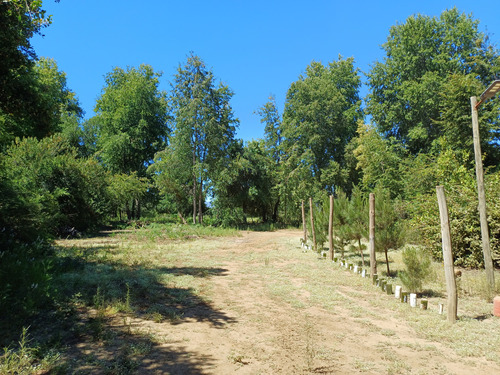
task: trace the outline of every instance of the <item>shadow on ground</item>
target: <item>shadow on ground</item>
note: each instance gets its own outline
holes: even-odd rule
[[[213,358],[187,352],[181,342],[170,341],[156,334],[155,325],[183,324],[191,320],[208,323],[215,330],[237,321],[217,309],[194,289],[177,285],[176,279],[184,277],[195,278],[223,277],[228,273],[225,268],[203,267],[156,267],[152,265],[128,264],[112,261],[106,257],[102,247],[74,247],[61,249],[54,263],[56,274],[53,280],[52,303],[46,310],[31,318],[10,326],[0,345],[5,346],[15,342],[23,327],[30,326],[29,332],[32,346],[36,348],[41,355],[52,350],[61,353],[61,359],[54,373],[156,374],[202,374],[213,365]]]

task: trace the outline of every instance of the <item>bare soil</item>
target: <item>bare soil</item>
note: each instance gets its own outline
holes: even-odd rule
[[[312,281],[294,271],[298,267],[316,267],[319,263],[346,278],[360,278],[317,256],[311,252],[303,253],[299,245],[300,230],[281,230],[273,232],[243,232],[240,237],[195,240],[193,246],[209,241],[215,242],[209,250],[200,251],[198,262],[206,260],[217,264],[216,272],[206,274],[197,292],[204,297],[182,308],[182,315],[176,320],[154,321],[149,317],[139,315],[116,315],[107,323],[122,332],[148,332],[156,337],[155,342],[139,360],[133,372],[143,374],[418,374],[500,374],[500,368],[496,362],[479,357],[465,358],[447,345],[424,338],[394,309],[393,297],[376,290],[371,291],[346,284],[335,286],[329,278],[321,281],[334,288],[336,298],[331,302],[320,302],[308,286]],[[73,355],[86,356],[107,359],[123,355],[124,343],[104,344],[90,340],[82,340],[74,345]],[[98,373],[102,372],[90,364],[80,368],[80,372]],[[172,267],[186,267],[186,263],[180,258]],[[422,311],[418,314],[437,314],[433,311]],[[359,282],[370,283],[367,278]],[[498,352],[499,347],[490,349]]]

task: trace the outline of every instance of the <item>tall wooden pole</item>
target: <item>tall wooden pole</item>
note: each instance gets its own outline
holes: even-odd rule
[[[307,229],[305,213],[304,201],[302,199],[301,204],[302,214],[303,232],[303,241],[305,245],[307,241]]]
[[[375,196],[372,192],[369,195],[369,240],[370,262],[370,276],[372,277],[377,274],[377,269],[375,249]]]
[[[334,207],[334,199],[333,195],[330,195],[330,202],[329,223],[329,231],[328,229],[329,237],[329,247],[330,259],[332,262],[334,258],[333,237],[333,227]]]
[[[311,229],[312,231],[313,237],[314,251],[317,251],[317,245],[315,229],[314,222],[314,218],[313,205],[312,198],[309,198],[310,212]]]
[[[487,217],[484,184],[484,179],[480,141],[478,116],[477,107],[477,98],[474,96],[470,98],[471,103],[472,119],[473,137],[475,160],[478,195],[478,207],[480,218],[481,233],[483,254],[487,281],[490,297],[495,288],[494,271],[491,253]]]
[[[447,292],[448,305],[447,318],[452,323],[456,322],[457,314],[457,292],[453,261],[452,248],[448,211],[445,194],[443,186],[437,186],[436,189],[440,215],[442,239],[442,246]]]

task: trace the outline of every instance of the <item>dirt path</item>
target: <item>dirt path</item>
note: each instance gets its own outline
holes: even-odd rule
[[[142,361],[138,371],[145,374],[326,374],[500,374],[500,368],[494,363],[481,358],[460,358],[455,351],[439,343],[420,338],[407,322],[397,317],[392,306],[384,306],[390,297],[379,293],[369,293],[348,285],[332,286],[331,299],[315,295],[309,287],[313,283],[332,284],[331,279],[310,281],[296,270],[320,265],[327,276],[329,272],[340,277],[359,278],[321,260],[311,253],[303,254],[298,246],[299,231],[282,230],[275,232],[248,232],[237,238],[219,240],[211,251],[199,255],[201,262],[205,259],[219,264],[220,272],[216,275],[205,278],[201,290],[209,299],[209,303],[201,302],[185,310],[177,325],[170,322],[157,323],[136,318],[124,323],[117,320],[116,324],[127,324],[133,329],[149,330],[163,339]],[[378,304],[369,303],[368,299],[378,299]]]

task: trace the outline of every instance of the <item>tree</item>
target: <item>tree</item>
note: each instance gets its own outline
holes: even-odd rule
[[[348,224],[347,231],[348,238],[352,241],[357,242],[357,248],[362,260],[362,266],[365,266],[363,247],[361,240],[368,237],[368,208],[366,196],[359,187],[354,187],[346,212],[347,220]]]
[[[396,202],[391,200],[389,192],[380,187],[375,190],[376,201],[375,206],[376,217],[375,236],[376,250],[384,252],[387,270],[387,275],[391,276],[388,254],[388,250],[393,249],[397,249],[404,244],[404,229],[402,215]]]
[[[40,58],[36,63],[33,69],[33,73],[36,80],[36,85],[31,89],[36,92],[38,104],[36,121],[37,131],[31,135],[41,137],[54,134],[63,130],[65,126],[81,119],[83,115],[83,111],[74,92],[71,91],[67,86],[66,74],[58,69],[57,63],[53,59],[45,58]]]
[[[474,165],[473,150],[473,141],[471,125],[471,120],[470,97],[478,95],[485,89],[482,83],[472,74],[451,74],[442,86],[442,91],[439,96],[439,101],[440,117],[433,122],[441,128],[442,134],[440,138],[432,144],[434,153],[445,143],[451,149],[458,152],[465,151],[469,153],[468,167]],[[499,127],[498,114],[500,111],[500,105],[498,101],[490,100],[483,104],[479,113],[481,150],[485,156],[485,164],[488,166],[496,166],[500,160],[498,144]]]
[[[198,56],[191,54],[183,66],[179,66],[172,85],[172,93],[170,99],[174,117],[174,130],[172,140],[172,144],[178,159],[183,161],[186,169],[190,170],[192,178],[191,189],[193,208],[193,222],[196,222],[196,217],[198,212],[198,222],[202,223],[202,208],[208,188],[215,186],[219,178],[228,168],[230,161],[229,154],[234,141],[234,137],[238,120],[234,117],[230,103],[233,93],[229,88],[221,83],[216,85],[214,76],[211,70],[207,69],[204,63]]]
[[[164,148],[169,134],[167,107],[164,93],[158,89],[161,73],[155,73],[150,65],[140,65],[139,68],[129,67],[125,70],[117,67],[105,77],[106,86],[102,90],[101,95],[97,101],[95,109],[98,119],[100,132],[97,147],[99,151],[99,156],[108,169],[114,173],[131,173],[135,172],[141,177],[145,176],[147,167],[152,161],[156,152]]]
[[[334,240],[341,252],[341,258],[344,259],[345,250],[345,246],[348,245],[350,239],[349,226],[350,224],[348,215],[349,199],[343,191],[338,191],[335,198],[334,220],[333,224]],[[328,210],[324,209],[325,213]],[[326,204],[326,198],[325,200],[325,206]]]
[[[388,188],[393,196],[397,196],[401,194],[402,190],[402,181],[400,169],[404,154],[404,150],[397,144],[390,139],[384,139],[373,126],[366,125],[360,122],[357,130],[358,136],[355,140],[355,148],[353,152],[357,160],[357,164],[356,168],[362,171],[362,177],[361,181],[362,185],[366,191],[372,190],[377,186]]]
[[[279,186],[279,176],[281,168],[282,168],[281,161],[283,157],[283,151],[281,146],[282,140],[281,130],[282,123],[281,119],[274,96],[270,96],[269,99],[257,112],[261,117],[261,123],[265,124],[264,135],[264,142],[265,148],[269,156],[274,162],[274,166],[270,169],[270,173],[267,174],[267,178],[269,178],[273,187],[271,190],[271,198],[274,202],[273,208],[272,219],[274,222],[278,221],[278,212],[280,201]]]
[[[264,133],[265,148],[270,152],[273,159],[278,166],[282,155],[282,150],[280,149],[282,138],[282,130],[281,128],[282,124],[281,117],[278,110],[275,97],[271,95],[268,100],[257,112],[261,118],[261,123],[265,124]]]
[[[421,291],[423,282],[431,275],[431,259],[422,249],[414,246],[406,246],[402,252],[402,258],[405,265],[405,270],[398,272],[398,276],[405,287],[411,292],[417,293]]]
[[[282,125],[281,124],[282,150],[284,155],[282,180],[286,189],[293,189],[293,201],[300,201],[304,197],[326,189],[331,193],[350,184],[343,179],[342,170],[345,166],[345,147],[356,134],[357,122],[362,116],[358,91],[361,81],[357,70],[354,66],[354,58],[344,59],[340,57],[338,61],[333,61],[326,66],[318,62],[313,62],[306,68],[306,72],[296,82],[292,83],[287,93]]]
[[[41,33],[42,29],[50,24],[51,19],[42,8],[42,1],[24,0],[3,1],[0,5],[0,69],[0,148],[4,149],[17,137],[33,136],[41,138],[57,131],[60,120],[60,114],[71,103],[72,109],[78,114],[82,113],[74,96],[66,87],[65,75],[57,70],[57,66],[53,60],[43,59],[37,62],[37,57],[31,45],[30,40],[34,35]]]
[[[387,137],[394,137],[412,154],[429,151],[434,141],[443,134],[443,127],[435,122],[441,118],[442,102],[438,93],[446,91],[446,84],[452,74],[472,75],[484,88],[500,70],[500,61],[497,51],[489,45],[486,36],[477,29],[480,22],[454,8],[443,12],[439,18],[420,15],[410,16],[405,23],[391,27],[387,41],[383,46],[386,56],[382,62],[376,62],[368,75],[368,82],[370,90],[367,100],[367,111],[372,117],[379,130]],[[457,118],[452,116],[447,118],[451,125]]]
[[[191,170],[185,166],[186,160],[183,160],[181,153],[177,152],[176,143],[170,145],[155,155],[154,163],[147,169],[151,174],[156,186],[165,199],[173,203],[172,209],[176,211],[181,217],[189,212],[190,185],[192,176]]]

